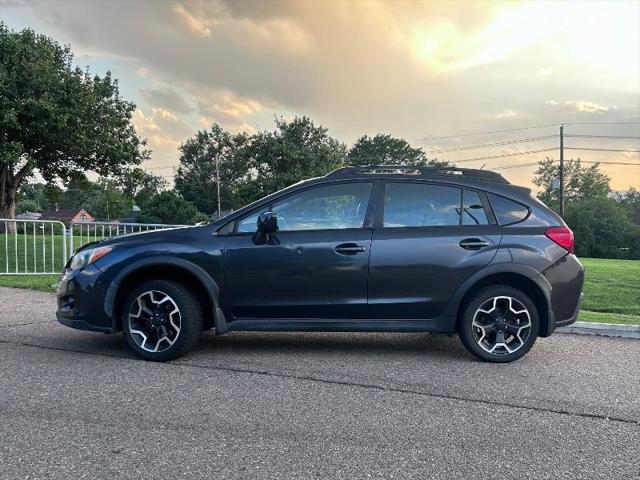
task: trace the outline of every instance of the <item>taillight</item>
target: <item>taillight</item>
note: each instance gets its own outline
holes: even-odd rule
[[[567,227],[563,226],[564,227],[552,227],[548,229],[545,233],[545,235],[557,244],[566,249],[570,253],[574,253],[575,246],[574,237],[572,230]]]

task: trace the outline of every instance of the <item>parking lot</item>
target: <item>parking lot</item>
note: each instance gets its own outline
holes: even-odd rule
[[[120,336],[74,331],[55,322],[53,294],[0,288],[0,477],[5,478],[117,478],[146,477],[184,478],[204,475],[214,478],[638,478],[640,433],[640,341],[559,334],[540,341],[524,359],[509,365],[484,364],[473,359],[455,338],[425,334],[233,333],[219,337],[205,332],[199,348],[187,356],[164,365],[140,361],[126,351]]]

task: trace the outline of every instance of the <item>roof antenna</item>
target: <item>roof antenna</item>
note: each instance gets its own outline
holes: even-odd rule
[[[480,170],[484,169],[484,168],[486,165],[486,163],[484,164],[480,167]]]

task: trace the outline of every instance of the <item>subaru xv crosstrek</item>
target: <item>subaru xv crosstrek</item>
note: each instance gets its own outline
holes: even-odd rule
[[[195,346],[203,330],[211,329],[217,334],[238,331],[425,332],[458,334],[467,350],[483,361],[508,362],[522,357],[539,337],[549,337],[557,327],[575,322],[579,309],[585,270],[574,254],[573,234],[560,217],[531,195],[529,189],[512,185],[496,172],[468,169],[427,167],[370,166],[341,168],[322,177],[301,182],[264,198],[214,222],[204,225],[127,235],[82,246],[68,262],[58,286],[58,321],[72,328],[109,333],[122,331],[129,347],[143,359],[165,361],[176,358]]]

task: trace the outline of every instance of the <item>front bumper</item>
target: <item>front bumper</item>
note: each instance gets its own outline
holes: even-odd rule
[[[104,309],[104,300],[107,289],[111,281],[103,272],[94,265],[90,265],[83,269],[74,271],[65,268],[57,289],[57,307],[56,317],[61,324],[75,329],[111,333],[115,331],[111,317],[107,315]]]

